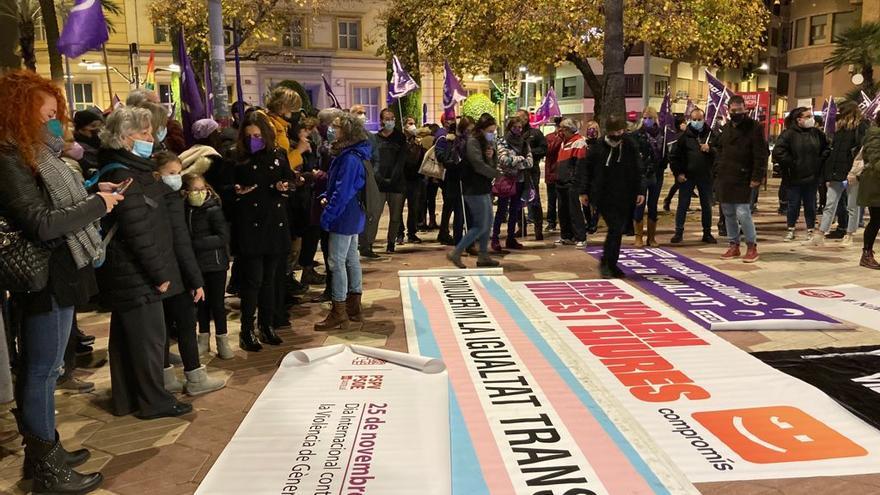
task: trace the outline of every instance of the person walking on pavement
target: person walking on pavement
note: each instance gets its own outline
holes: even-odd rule
[[[721,257],[726,260],[740,258],[740,230],[744,233],[747,244],[747,252],[742,259],[746,263],[753,263],[759,260],[756,231],[752,218],[751,207],[752,189],[759,187],[766,173],[769,151],[762,126],[748,116],[743,97],[736,95],[729,100],[729,109],[730,121],[722,127],[720,136],[715,140],[716,171],[715,188],[725,220],[726,229],[729,240],[729,248]]]
[[[675,234],[671,240],[671,244],[680,244],[683,240],[684,229],[688,211],[695,188],[699,193],[703,233],[702,242],[709,244],[718,244],[711,231],[713,199],[712,194],[712,182],[714,154],[708,142],[711,131],[704,121],[704,111],[695,108],[690,114],[687,128],[673,146],[670,155],[671,168],[679,186],[679,201],[677,206],[675,222]]]

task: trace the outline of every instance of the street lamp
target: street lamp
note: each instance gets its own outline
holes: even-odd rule
[[[767,62],[763,62],[759,67],[759,70],[764,71],[768,71],[769,69],[770,68],[768,63]]]

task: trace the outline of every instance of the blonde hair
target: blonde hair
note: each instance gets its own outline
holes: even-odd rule
[[[839,117],[836,122],[836,130],[851,130],[860,126],[863,121],[863,116],[861,111],[856,103],[851,101],[846,101],[840,105]]]
[[[655,108],[651,106],[647,106],[642,113],[643,119],[646,118],[652,118],[656,121],[658,117],[658,112]],[[645,116],[647,113],[647,117]]]
[[[292,89],[282,86],[278,86],[270,94],[266,103],[266,108],[272,113],[278,115],[283,115],[288,110],[291,112],[299,112],[302,107],[302,100],[298,93]]]

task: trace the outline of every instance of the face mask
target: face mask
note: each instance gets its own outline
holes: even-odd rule
[[[65,152],[65,154],[76,161],[80,161],[83,157],[84,153],[84,149],[82,147],[79,143],[74,142],[70,148]]]
[[[700,132],[704,127],[704,121],[691,121],[689,124],[695,131]]]
[[[57,137],[61,137],[63,134],[63,127],[61,123],[58,119],[53,118],[46,122],[45,126],[50,135]]]
[[[190,191],[187,195],[187,199],[190,205],[194,207],[201,207],[205,202],[207,198],[207,191]]]
[[[417,129],[415,125],[411,125],[407,126],[407,131],[411,134],[415,135],[417,133]]]
[[[164,142],[164,141],[167,136],[167,128],[163,127],[162,126],[157,133],[157,138],[159,142]]]
[[[523,130],[520,128],[511,128],[511,132],[514,136],[518,136],[522,135]]]
[[[327,140],[330,144],[331,143],[335,141],[337,137],[336,133],[336,129],[332,127],[331,127],[327,129],[327,134],[326,132]]]
[[[265,149],[265,142],[261,136],[249,136],[249,142],[250,152],[253,154],[257,153]]]
[[[811,117],[807,119],[802,121],[800,125],[803,128],[809,129],[815,127],[816,122],[815,121],[814,117]]]
[[[647,118],[643,119],[643,126],[649,128],[654,127],[655,123],[654,119],[652,118]]]
[[[383,121],[383,126],[385,130],[393,130],[395,126],[395,121],[391,120],[389,121]]]
[[[365,114],[358,114],[357,117],[359,119],[363,122],[366,122],[367,120],[367,115]]]
[[[740,123],[745,119],[746,115],[745,113],[733,113],[729,115],[731,119],[734,123]]]
[[[589,128],[586,132],[586,137],[591,139],[595,139],[598,138],[599,133],[597,129],[593,128]]]
[[[606,140],[610,145],[615,146],[620,143],[623,137],[622,135],[608,135],[607,137],[606,135]]]
[[[166,176],[161,176],[161,180],[167,185],[174,191],[179,191],[182,186],[182,175],[168,175]]]
[[[153,150],[153,143],[145,141],[139,140],[134,140],[133,148],[131,149],[132,153],[142,158],[148,159],[151,157]]]
[[[495,141],[495,133],[493,132],[484,132],[484,136],[487,142],[491,143]]]

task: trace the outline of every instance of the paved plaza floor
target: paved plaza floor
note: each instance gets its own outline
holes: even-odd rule
[[[353,343],[407,351],[397,271],[447,267],[446,249],[435,242],[405,246],[377,261],[364,263],[365,302],[367,323],[360,332],[315,333],[311,328],[327,309],[314,303],[295,307],[291,312],[294,329],[279,332],[285,343],[277,347],[268,346],[260,353],[247,353],[236,349],[239,324],[238,299],[228,298],[231,341],[235,343],[236,358],[228,361],[204,357],[210,371],[229,375],[227,388],[192,400],[195,412],[184,417],[144,421],[129,417],[114,417],[109,411],[110,375],[106,365],[109,313],[80,314],[79,325],[85,332],[97,336],[96,350],[88,366],[77,371],[79,377],[97,383],[96,392],[82,395],[57,394],[58,426],[66,448],[88,447],[94,456],[80,471],[102,470],[106,478],[102,494],[182,495],[194,492],[270,378],[283,356],[291,350],[342,343]],[[690,214],[686,242],[675,250],[762,289],[774,289],[853,283],[880,290],[880,274],[858,267],[861,244],[861,233],[852,247],[845,248],[830,240],[822,249],[784,242],[785,220],[776,213],[776,183],[771,181],[770,190],[762,191],[757,218],[761,261],[753,265],[719,260],[726,245],[723,239],[716,247],[700,244],[699,212]],[[514,281],[598,278],[598,262],[575,247],[555,247],[553,232],[542,242],[525,240],[526,249],[508,254],[501,259],[505,275]],[[701,493],[714,495],[827,494],[880,494],[880,474],[829,478],[809,478],[697,484]],[[796,348],[880,344],[880,332],[864,329],[840,331],[721,332],[721,336],[746,351],[764,351]],[[0,493],[23,494],[28,486],[19,482],[23,455],[19,437],[0,445]],[[673,215],[663,214],[659,239],[665,246],[672,235]],[[13,430],[16,424],[5,408],[0,416],[0,430]],[[603,232],[590,238],[590,245],[602,244]],[[421,234],[426,241],[437,237],[434,232]],[[465,258],[467,264],[473,266],[476,260]]]

